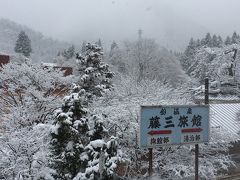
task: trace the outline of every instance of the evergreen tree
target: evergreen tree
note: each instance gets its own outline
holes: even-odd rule
[[[197,39],[196,44],[195,43],[196,48],[197,48],[201,47],[201,43],[200,39]]]
[[[217,42],[217,47],[222,47],[223,45],[223,41],[221,36],[219,34]]]
[[[82,44],[81,49],[81,53],[84,53],[85,52],[87,48],[86,49],[86,44],[87,44],[85,40]]]
[[[184,52],[184,53],[180,59],[181,64],[183,68],[185,71],[190,67],[195,54],[196,48],[197,48],[196,43],[192,37],[189,42],[189,44]]]
[[[113,137],[107,142],[108,135],[104,125],[103,118],[97,115],[87,116],[88,110],[86,109],[92,101],[94,97],[102,96],[108,90],[112,89],[111,80],[113,73],[108,70],[108,65],[102,62],[102,53],[99,46],[87,44],[85,53],[82,55],[77,54],[77,58],[79,61],[79,75],[80,77],[79,86],[74,86],[72,93],[64,98],[64,103],[61,109],[57,111],[57,117],[54,123],[54,127],[52,131],[52,155],[53,159],[52,164],[52,168],[56,170],[55,178],[66,180],[70,179],[79,180],[112,179],[117,163],[121,160],[118,151],[116,138]],[[94,125],[91,128],[90,125]]]
[[[212,39],[210,33],[207,33],[204,40],[204,45],[209,46],[207,47],[212,47]]]
[[[234,32],[231,39],[231,44],[238,44],[240,40],[240,39],[239,35],[235,32]]]
[[[215,47],[219,47],[219,44],[217,36],[214,34],[212,38],[212,46]]]
[[[116,66],[117,71],[121,72],[122,73],[126,73],[127,71],[125,63],[124,64],[121,51],[118,46],[118,45],[114,40],[113,43],[112,42],[109,54],[109,61],[115,68]]]
[[[112,57],[114,53],[114,51],[117,47],[118,49],[118,46],[116,42],[114,40],[111,45],[109,56],[110,57]]]
[[[87,165],[80,168],[82,169],[79,173],[73,180],[90,180],[101,179],[103,180],[112,179],[114,174],[114,170],[117,166],[117,164],[121,159],[118,153],[117,143],[116,138],[112,137],[109,141],[106,141],[107,137],[107,132],[104,126],[104,122],[102,117],[98,115],[93,115],[89,120],[93,126],[88,133],[90,139],[88,145],[85,146],[84,151],[80,156],[80,159]],[[101,48],[96,45],[88,43],[86,46],[86,52],[82,55],[77,54],[77,58],[79,62],[79,77],[80,75],[79,85],[86,91],[88,99],[88,103],[92,101],[94,97],[98,97],[102,96],[105,92],[111,90],[113,87],[111,83],[111,80],[114,74],[108,70],[108,65],[102,62],[102,55]]]
[[[205,42],[205,38],[203,38],[200,40],[201,46],[205,46],[206,45]]]
[[[21,31],[18,36],[18,38],[16,42],[15,47],[14,49],[16,53],[20,53],[24,55],[25,57],[29,57],[31,52],[32,52],[31,43],[31,41],[24,31]]]
[[[87,140],[86,134],[89,129],[88,122],[85,118],[87,111],[83,106],[85,102],[85,91],[78,86],[75,85],[73,88],[72,93],[64,98],[64,103],[61,109],[57,111],[56,115],[56,119],[53,126],[51,135],[52,137],[51,145],[53,161],[51,163],[52,168],[56,170],[55,178],[64,180],[73,179],[81,169],[84,165],[84,161],[79,158],[81,153],[84,151],[84,145],[86,145],[88,141]]]
[[[230,37],[228,36],[227,36],[225,41],[225,45],[231,45],[232,43],[232,41]]]
[[[116,138],[113,136],[106,142],[105,138],[106,140],[107,131],[103,124],[104,124],[102,118],[98,116],[93,116],[94,126],[94,127],[90,132],[89,130],[90,139],[89,144],[84,148],[84,152],[81,154],[80,158],[84,160],[85,160],[86,164],[85,171],[79,173],[74,179],[75,180],[112,180],[115,175],[114,170],[116,169],[117,165],[121,160],[121,158],[118,151],[118,146]]]
[[[96,46],[98,45],[88,43],[87,45],[86,43],[86,51],[81,55],[77,53],[77,58],[79,66],[78,65],[78,70],[80,79],[79,80],[79,84],[88,94],[90,98],[90,99],[95,96],[98,97],[103,95],[103,93],[107,91],[112,89],[112,87],[111,80],[113,76],[113,73],[109,71],[109,66],[106,64],[102,62],[103,54],[100,47]]]
[[[66,50],[64,50],[63,54],[62,52],[63,58],[64,56],[67,60],[73,58],[75,54],[75,48],[73,44],[72,46],[71,46]]]
[[[102,43],[100,38],[96,44],[97,46],[102,48]]]

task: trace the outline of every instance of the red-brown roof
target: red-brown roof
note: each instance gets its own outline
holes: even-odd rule
[[[61,71],[64,71],[64,76],[68,76],[73,74],[73,70],[72,67],[61,67]]]
[[[10,62],[10,57],[7,55],[0,55],[0,67],[2,68],[4,64],[6,64]]]
[[[59,70],[64,71],[64,76],[68,76],[73,74],[73,68],[72,67],[68,67],[54,66],[44,66],[44,68],[49,68],[50,67],[54,69],[61,69]]]

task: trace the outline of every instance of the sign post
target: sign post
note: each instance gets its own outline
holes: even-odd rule
[[[153,154],[153,151],[152,153],[153,148],[149,148],[149,176],[151,177],[152,176],[153,168],[153,161],[152,163],[153,156],[152,158]]]
[[[149,176],[152,172],[152,160],[150,160],[152,155],[152,148],[163,147],[161,146],[171,145],[196,144],[196,152],[195,156],[196,158],[195,165],[196,171],[198,168],[198,143],[204,143],[209,141],[209,105],[179,105],[177,106],[141,106],[141,113],[140,136],[140,146],[143,148],[149,148]]]

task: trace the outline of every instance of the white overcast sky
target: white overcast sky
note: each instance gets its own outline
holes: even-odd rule
[[[240,32],[240,0],[0,0],[0,18],[6,18],[27,26],[54,38],[76,42],[80,40],[96,39],[101,38],[107,40],[115,40],[136,38],[138,28],[143,29],[144,36],[160,39],[171,32],[184,31],[189,35],[195,35],[199,32],[204,33],[208,31],[223,35],[230,34],[234,31]]]

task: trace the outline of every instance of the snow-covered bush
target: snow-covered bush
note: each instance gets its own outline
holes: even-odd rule
[[[48,151],[49,139],[48,133],[49,134],[50,125],[42,124],[38,124],[31,128],[27,127],[19,129],[17,129],[11,133],[7,132],[3,133],[0,137],[0,178],[9,179],[17,179],[15,180],[26,179],[26,180],[35,179],[41,177],[43,178],[49,176],[52,170],[48,168],[48,160],[47,158],[49,150]]]
[[[2,85],[0,89],[0,97],[1,101],[0,106],[1,121],[0,122],[0,128],[2,132],[0,136],[0,175],[7,179],[36,179],[41,177],[43,178],[49,176],[51,171],[48,167],[48,158],[49,133],[50,125],[48,124],[51,120],[53,116],[53,111],[59,107],[59,96],[67,90],[67,78],[63,76],[62,72],[46,69],[36,64],[32,64],[30,60],[29,60],[6,64],[0,72],[0,81]],[[63,88],[62,85],[66,85]]]
[[[33,64],[30,60],[24,62],[12,63],[6,64],[0,72],[0,81],[2,85],[0,89],[0,100],[1,98],[0,110],[1,114],[3,114],[2,118],[9,123],[14,123],[16,125],[11,124],[11,129],[15,126],[26,126],[31,125],[35,123],[44,123],[48,121],[48,117],[52,114],[55,109],[59,107],[59,97],[67,91],[69,84],[71,84],[71,79],[67,77],[63,77],[63,72],[58,70],[50,69],[44,69],[41,65],[37,64]],[[19,123],[15,123],[16,118]],[[4,113],[7,111],[8,113]]]

